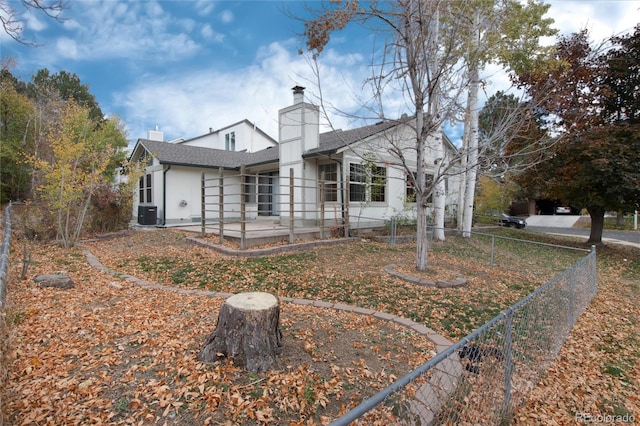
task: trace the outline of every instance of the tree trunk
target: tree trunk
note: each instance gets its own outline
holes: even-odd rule
[[[462,228],[463,232],[463,237],[470,237],[470,234],[473,222],[473,212],[478,162],[479,158],[478,147],[478,96],[479,80],[477,67],[472,67],[471,72],[471,83],[469,91],[469,105],[470,119],[469,117],[468,149],[467,156],[468,160],[466,173],[463,220]]]
[[[468,143],[468,150],[467,154],[468,162],[467,166],[465,191],[464,210],[463,216],[464,220],[462,227],[463,233],[463,237],[470,237],[473,219],[473,212],[476,182],[479,157],[478,134],[479,120],[479,109],[478,98],[480,82],[479,73],[479,66],[476,49],[479,49],[479,40],[480,36],[479,21],[480,21],[479,10],[476,10],[474,17],[474,29],[473,50],[469,59],[469,65],[470,83],[468,95],[469,122]]]
[[[199,360],[203,362],[213,362],[222,357],[228,357],[234,364],[254,373],[263,372],[271,367],[282,350],[283,344],[282,333],[279,326],[279,300],[271,294],[260,292],[250,292],[237,294],[228,298],[221,307],[218,317],[218,321],[214,331],[209,337],[199,355]]]
[[[417,159],[416,174],[415,178],[417,219],[416,252],[416,269],[423,271],[427,269],[428,253],[427,213],[426,198],[428,192],[426,187],[425,140],[426,139],[425,132],[424,115],[421,101],[418,97],[416,100],[416,154]]]
[[[417,193],[417,231],[416,240],[417,244],[416,253],[416,269],[424,272],[427,268],[428,260],[428,240],[427,217],[427,211],[426,206],[424,206],[423,196],[419,193]]]
[[[591,220],[590,236],[587,243],[600,245],[602,242],[602,234],[604,227],[604,220],[605,208],[598,206],[588,206],[587,209],[589,213]]]
[[[444,226],[446,198],[446,191],[443,170],[445,169],[444,158],[444,152],[442,134],[441,128],[433,132],[433,146],[432,151],[435,158],[435,166],[433,198],[434,216],[435,229],[433,234],[434,240],[441,241],[445,240]]]
[[[468,155],[468,139],[470,114],[468,104],[465,113],[464,125],[461,153],[461,167],[462,171],[460,175],[458,189],[457,221],[457,229],[461,231],[463,230],[464,223],[465,205],[466,180]]]

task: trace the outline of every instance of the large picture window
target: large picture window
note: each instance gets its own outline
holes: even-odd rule
[[[324,201],[329,202],[337,202],[338,200],[337,193],[338,195],[338,168],[336,163],[329,164],[323,164],[319,165],[318,170],[319,175],[318,178],[320,180],[324,179]]]
[[[350,201],[355,202],[386,202],[386,185],[387,179],[386,168],[371,164],[361,164],[351,163],[350,168],[349,181]]]

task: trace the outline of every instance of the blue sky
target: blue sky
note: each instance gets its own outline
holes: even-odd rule
[[[304,25],[283,13],[284,8],[303,15],[303,3],[295,1],[169,1],[69,0],[70,9],[63,11],[64,22],[60,23],[34,13],[22,14],[25,25],[24,37],[41,45],[35,48],[21,45],[0,34],[0,56],[14,58],[17,64],[11,71],[25,82],[42,67],[54,73],[62,70],[77,74],[83,83],[88,85],[106,114],[120,116],[126,125],[129,139],[135,141],[157,125],[167,140],[181,137],[190,138],[247,118],[277,139],[277,111],[293,101],[290,88],[298,84],[306,87],[309,100],[313,101],[318,92],[315,76],[307,58],[296,53],[305,46],[299,35]],[[362,79],[367,75],[373,38],[361,28],[355,26],[333,36],[328,50],[321,56],[322,93],[334,106],[342,110],[354,110],[358,105],[357,97],[362,93]],[[575,1],[563,0],[553,2],[548,15],[556,20],[555,27],[565,34],[588,27],[593,40],[601,40],[619,32],[627,32],[640,21],[640,1],[628,0]],[[496,69],[490,68],[486,71],[488,95],[506,86],[506,78]],[[332,116],[334,127],[348,128],[354,124],[348,118]],[[17,0],[9,0],[19,11],[23,10]],[[448,136],[458,137],[454,128]]]

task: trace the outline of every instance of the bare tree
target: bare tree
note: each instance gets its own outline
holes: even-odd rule
[[[511,56],[511,48],[522,49],[525,44],[532,50],[537,44],[539,33],[511,34],[505,29],[517,27],[514,23],[529,20],[535,23],[546,9],[539,7],[532,11],[519,7],[517,2],[509,0],[490,2],[455,2],[440,0],[399,0],[392,2],[372,2],[362,3],[356,0],[333,1],[320,10],[312,11],[314,19],[305,21],[305,35],[308,48],[316,59],[330,40],[330,34],[345,27],[350,22],[359,22],[386,39],[383,48],[377,50],[372,62],[373,74],[366,82],[374,95],[361,109],[375,114],[375,118],[390,121],[385,109],[385,100],[391,97],[403,99],[411,117],[397,121],[410,130],[404,137],[388,137],[388,152],[396,158],[394,166],[405,170],[415,189],[417,225],[416,268],[423,271],[427,266],[427,223],[428,201],[432,194],[437,231],[435,238],[443,239],[445,179],[466,173],[467,186],[475,187],[475,175],[480,159],[480,149],[477,143],[479,72],[485,64],[497,59],[504,64],[517,63]],[[465,132],[471,142],[455,152],[443,148],[442,126],[446,122],[464,120],[470,125]],[[473,191],[468,191],[463,205],[473,208]],[[499,44],[500,36],[518,38]],[[510,19],[508,26],[497,18]],[[492,54],[484,54],[489,45]],[[431,173],[434,179],[426,179]]]
[[[21,10],[29,13],[33,11],[41,13],[48,17],[60,22],[62,21],[61,13],[69,6],[67,0],[22,0],[18,1],[6,0],[0,0],[0,22],[5,33],[18,42],[27,45],[36,46],[37,44],[23,37],[24,27],[24,22],[20,15]]]

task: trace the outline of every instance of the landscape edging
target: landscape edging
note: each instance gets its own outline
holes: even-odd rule
[[[390,314],[356,306],[339,303],[328,302],[317,300],[283,297],[278,298],[285,302],[301,305],[335,309],[363,315],[371,315],[376,318],[390,321],[413,330],[418,333],[423,335],[436,346],[436,352],[439,353],[445,350],[454,343],[427,327],[408,319]],[[210,291],[193,289],[182,289],[171,286],[152,283],[127,274],[122,274],[103,265],[96,256],[91,253],[86,247],[82,247],[83,253],[91,266],[110,275],[143,287],[160,290],[184,294],[202,295],[202,296],[227,298],[231,296],[231,293]]]

